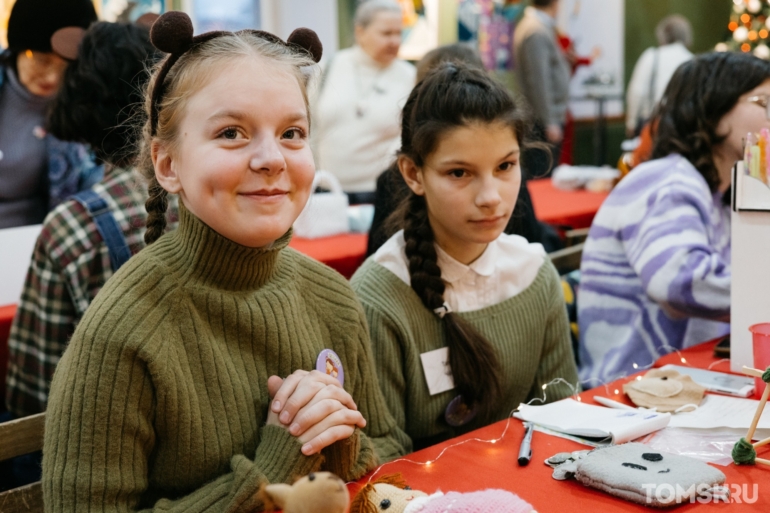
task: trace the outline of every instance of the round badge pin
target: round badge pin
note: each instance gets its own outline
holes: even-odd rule
[[[445,419],[448,424],[455,427],[460,427],[470,422],[475,416],[477,412],[477,408],[469,408],[465,403],[461,395],[458,395],[449,403],[445,411]]]
[[[332,349],[324,349],[318,356],[316,364],[316,370],[320,371],[337,379],[341,385],[344,385],[344,372],[341,360],[337,354]]]

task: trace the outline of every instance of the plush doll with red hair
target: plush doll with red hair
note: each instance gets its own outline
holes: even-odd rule
[[[509,491],[494,489],[465,493],[453,492],[444,493],[439,492],[429,495],[424,492],[410,489],[399,474],[384,476],[364,486],[355,496],[349,513],[379,513],[385,511],[389,513],[440,513],[451,509],[452,513],[536,513],[531,505]]]

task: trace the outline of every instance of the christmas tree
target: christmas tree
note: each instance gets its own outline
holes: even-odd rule
[[[726,41],[717,45],[716,50],[726,51],[730,50],[735,51],[752,52],[758,57],[765,59],[770,59],[770,9],[770,0],[733,0],[733,8],[728,26],[732,36]]]

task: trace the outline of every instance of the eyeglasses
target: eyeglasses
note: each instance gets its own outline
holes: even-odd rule
[[[65,61],[53,53],[39,52],[33,51],[28,49],[22,53],[29,61],[32,65],[33,70],[38,73],[46,72],[50,70],[54,70],[59,72],[63,71],[67,64]]]
[[[765,108],[766,114],[766,118],[770,121],[770,96],[765,94],[757,95],[747,98],[746,102],[754,103],[761,106],[761,107]]]

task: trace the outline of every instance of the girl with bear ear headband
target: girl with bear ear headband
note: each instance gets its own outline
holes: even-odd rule
[[[148,247],[130,260],[109,280],[81,320],[53,378],[47,418],[43,465],[43,486],[46,508],[53,511],[162,510],[252,511],[264,508],[256,493],[262,483],[283,481],[324,468],[347,480],[357,479],[382,461],[405,452],[391,433],[393,425],[378,388],[363,314],[348,283],[334,271],[286,247],[293,223],[309,197],[314,171],[308,140],[309,122],[303,68],[320,60],[321,47],[314,33],[306,29],[285,41],[260,31],[218,32],[192,37],[192,25],[184,13],[163,14],[150,31],[153,45],[171,54],[157,67],[149,84],[139,170],[150,180]],[[177,231],[160,236],[168,193],[180,195],[180,222]],[[335,352],[344,371],[344,382],[314,369],[328,349]]]

